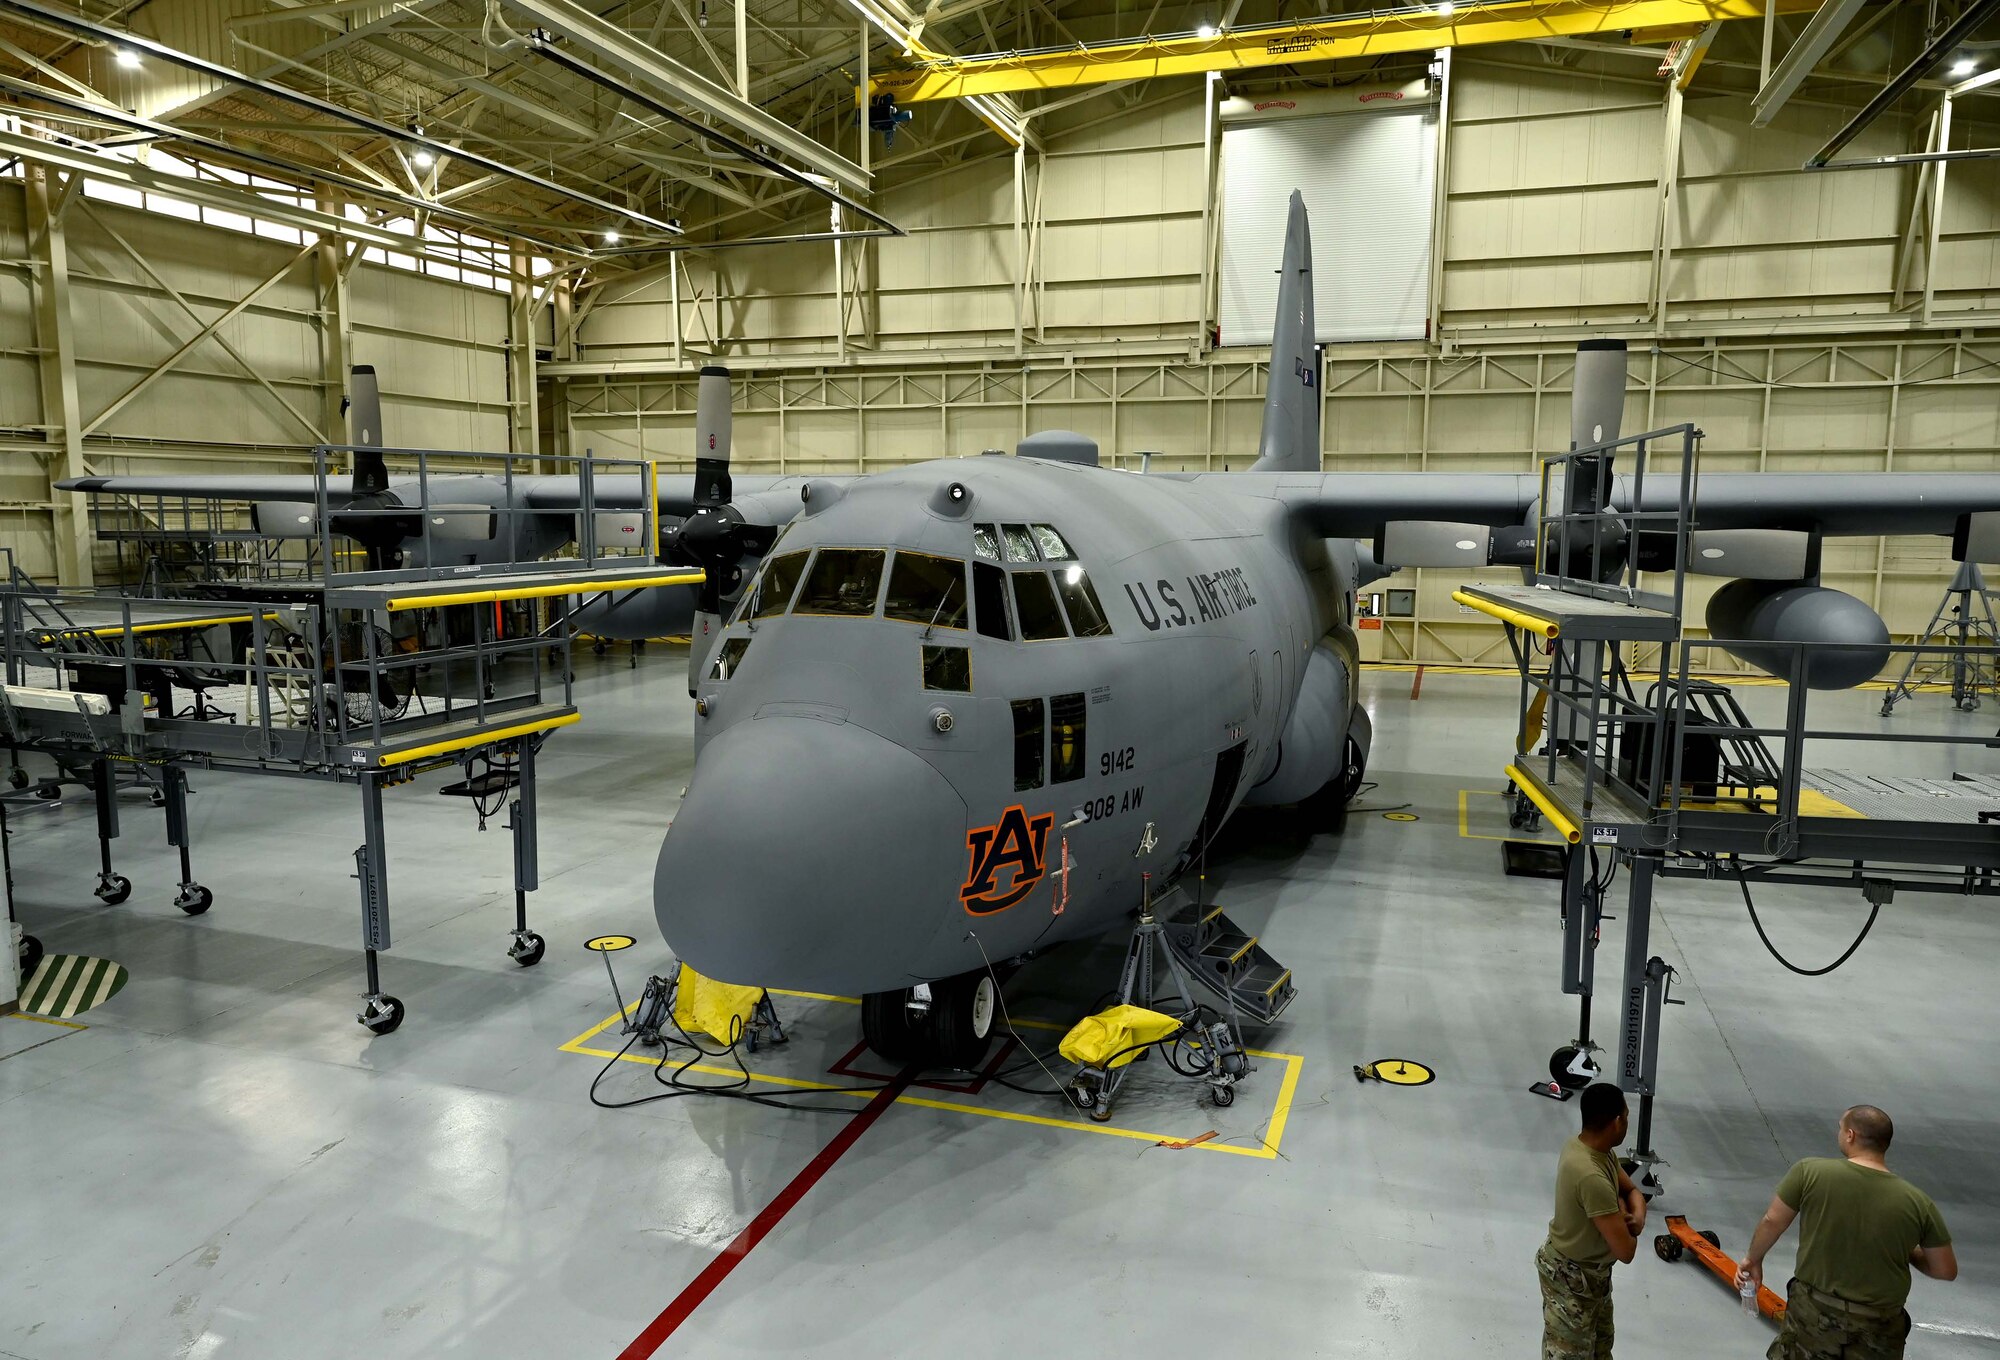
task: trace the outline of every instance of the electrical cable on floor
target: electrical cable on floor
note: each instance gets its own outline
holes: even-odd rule
[[[1043,1094],[1063,1099],[1067,1105],[1072,1103],[1066,1087],[1015,1028],[1005,1002],[1003,989],[991,960],[975,930],[968,930],[968,935],[979,949],[994,989],[995,999],[1000,1008],[1004,1023],[1010,1036],[1014,1038],[1032,1058],[1057,1089]],[[1012,1089],[1021,1089],[1003,1081]]]
[[[1790,961],[1777,949],[1764,929],[1751,896],[1746,877],[1740,864],[1732,860],[1731,866],[1757,934],[1769,953],[1786,968],[1796,974],[1808,977],[1824,976],[1836,970],[1851,958],[1868,936],[1881,910],[1882,903],[1879,899],[1873,903],[1867,920],[1860,932],[1844,952],[1829,965],[1815,969],[1803,968]]]

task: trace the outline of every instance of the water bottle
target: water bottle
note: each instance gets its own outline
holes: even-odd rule
[[[1738,1282],[1739,1294],[1743,1311],[1754,1316],[1759,1313],[1758,1287],[1748,1272],[1746,1269],[1739,1273]]]

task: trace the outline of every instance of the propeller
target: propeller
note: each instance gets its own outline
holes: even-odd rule
[[[733,484],[730,469],[732,422],[730,370],[713,364],[700,369],[697,391],[694,510],[671,535],[666,544],[669,555],[682,564],[701,567],[706,577],[699,588],[689,654],[689,688],[691,695],[705,667],[720,628],[723,598],[742,582],[742,558],[769,546],[776,534],[770,526],[749,523],[732,502]]]

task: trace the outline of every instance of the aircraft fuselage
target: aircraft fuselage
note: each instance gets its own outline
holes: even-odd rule
[[[1157,890],[1191,867],[1198,840],[1279,771],[1299,704],[1319,704],[1316,726],[1346,732],[1353,695],[1352,545],[1297,538],[1277,502],[1087,466],[1005,457],[923,463],[836,489],[825,483],[766,557],[697,688],[697,769],[660,854],[654,898],[666,941],[699,971],[733,981],[848,994],[905,988],[1108,929],[1139,904],[1146,875]],[[1337,747],[1293,756],[1319,762],[1305,783],[1315,789],[1339,774]],[[1304,684],[1315,647],[1343,672],[1334,684]],[[937,590],[965,572],[958,595]]]

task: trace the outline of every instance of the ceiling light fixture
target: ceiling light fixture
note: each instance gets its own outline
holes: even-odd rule
[[[120,48],[115,51],[115,62],[120,68],[129,70],[138,68],[141,63],[140,58],[137,53],[129,49]]]
[[[412,153],[410,158],[413,165],[420,170],[428,170],[435,164],[436,156],[431,150],[425,147],[419,147]]]
[[[1217,28],[1211,24],[1203,24],[1197,30],[1198,38],[1206,40],[1215,38],[1218,34]]]
[[[620,239],[620,233],[615,230],[607,230],[604,234],[604,241],[608,244],[615,245],[619,243]]]
[[[1955,62],[1950,69],[1950,75],[1954,78],[1961,78],[1971,75],[1976,71],[1978,63],[1975,59],[1966,58]]]
[[[1444,3],[1438,4],[1437,11],[1439,17],[1448,18],[1452,16],[1455,10],[1455,4],[1450,0],[1444,0]]]

